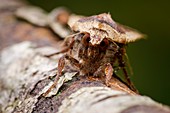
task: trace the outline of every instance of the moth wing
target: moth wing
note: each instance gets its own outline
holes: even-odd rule
[[[84,17],[84,16],[73,14],[71,15],[70,16],[68,21],[68,25],[71,26],[69,27],[73,29],[74,24],[79,20]]]
[[[124,25],[117,23],[117,27],[120,34],[120,38],[118,39],[121,39],[116,42],[123,43],[127,43],[134,42],[138,40],[146,38],[146,35],[143,34],[138,31],[137,30]]]

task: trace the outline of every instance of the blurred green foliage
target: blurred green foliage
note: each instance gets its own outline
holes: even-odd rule
[[[131,76],[134,83],[141,94],[150,96],[153,99],[165,104],[170,105],[170,101],[169,97],[170,93],[170,1],[168,0],[99,0],[58,0],[29,0],[30,3],[37,5],[43,8],[48,11],[49,11],[56,7],[61,6],[65,6],[73,12],[77,14],[86,15],[92,15],[101,13],[106,12],[110,12],[114,20],[118,21],[118,22],[129,26],[137,29],[142,32],[148,36],[146,40],[142,40],[131,44],[129,44],[128,51],[129,58],[135,75]]]

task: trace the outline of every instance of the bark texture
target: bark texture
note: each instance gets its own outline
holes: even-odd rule
[[[49,29],[41,27],[34,26],[26,22],[21,21],[17,20],[13,14],[15,10],[19,7],[24,5],[24,3],[18,0],[0,0],[1,3],[6,5],[0,5],[0,47],[1,51],[0,56],[0,112],[5,113],[72,113],[170,113],[170,108],[164,105],[158,103],[154,101],[148,97],[137,94],[132,91],[123,83],[116,78],[112,78],[112,80],[110,83],[110,87],[107,87],[104,82],[105,78],[104,77],[80,76],[74,72],[64,72],[58,84],[54,90],[47,97],[41,96],[48,88],[53,82],[56,75],[58,59],[63,55],[61,54],[57,55],[53,57],[49,58],[44,56],[59,50],[59,45],[58,43],[60,39],[55,35]]]
[[[125,85],[114,77],[112,80],[110,88],[106,86],[104,82],[104,78],[100,78],[88,77],[76,75],[74,76],[74,72],[69,72],[69,74],[63,74],[63,76],[67,81],[60,82],[59,90],[55,91],[47,97],[43,97],[42,95],[50,84],[53,83],[53,79],[56,74],[57,62],[58,58],[62,55],[58,55],[50,59],[44,56],[45,53],[51,52],[56,49],[49,47],[36,47],[34,43],[28,42],[23,42],[10,47],[9,47],[1,51],[0,64],[0,80],[1,86],[0,99],[0,103],[2,112],[12,113],[10,112],[19,113],[17,112],[26,113],[38,113],[40,112],[57,113],[55,112],[62,113],[120,113],[170,113],[170,109],[167,107],[157,103],[148,97],[138,95],[133,92]]]

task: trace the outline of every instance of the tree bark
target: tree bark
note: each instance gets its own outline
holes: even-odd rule
[[[112,78],[109,88],[104,84],[105,78],[103,77],[81,76],[74,72],[66,72],[64,73],[55,89],[53,89],[47,97],[41,96],[48,88],[53,82],[56,75],[57,67],[57,61],[63,55],[60,54],[50,58],[45,56],[49,54],[59,50],[59,46],[60,38],[47,28],[35,26],[17,19],[13,14],[18,7],[25,5],[26,4],[18,0],[0,0],[1,3],[8,4],[4,6],[0,6],[0,45],[1,49],[0,58],[0,112],[5,113],[73,113],[170,113],[170,108],[167,106],[158,103],[146,96],[142,96],[132,91],[122,82],[116,78]]]

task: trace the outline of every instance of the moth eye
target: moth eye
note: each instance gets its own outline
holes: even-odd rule
[[[104,39],[100,44],[101,47],[107,47],[109,45],[109,41],[106,39]]]
[[[85,45],[89,45],[88,44],[90,41],[90,35],[88,34],[84,34],[83,38],[83,42]]]
[[[85,40],[88,44],[90,40],[90,37],[85,37]]]

